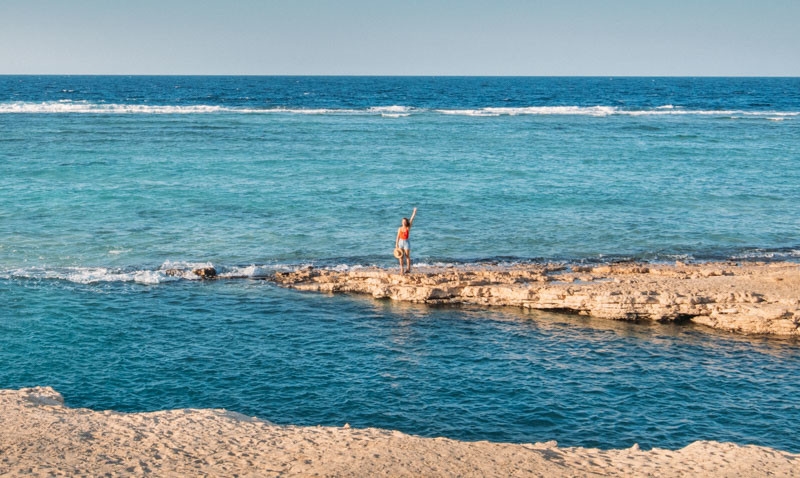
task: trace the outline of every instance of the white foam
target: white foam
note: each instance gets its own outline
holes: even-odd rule
[[[210,267],[214,267],[212,263],[176,262],[167,261],[157,269],[125,269],[101,267],[63,267],[53,268],[37,267],[13,269],[0,272],[0,278],[10,279],[61,280],[81,284],[88,284],[122,282],[131,282],[145,284],[157,284],[182,280],[201,280],[202,278],[193,273],[194,269]],[[222,277],[264,277],[274,269],[256,265],[250,267],[225,269],[218,275]]]
[[[267,277],[274,269],[274,268],[252,264],[248,266],[241,266],[225,268],[222,271],[218,270],[218,277],[225,278],[238,278],[242,277],[251,278]]]
[[[475,116],[480,117],[501,116],[497,113],[490,113],[482,109],[464,109],[462,110],[435,110],[439,113],[447,115]]]
[[[601,117],[616,115],[643,116],[678,115],[708,115],[750,117],[768,117],[774,119],[800,116],[800,112],[769,111],[719,110],[689,110],[671,105],[666,105],[645,109],[624,109],[613,106],[562,106],[488,107],[468,109],[437,109],[429,110],[400,105],[370,107],[363,109],[337,108],[299,108],[277,107],[262,108],[242,107],[227,107],[215,105],[158,105],[99,103],[84,101],[61,100],[41,102],[0,102],[0,114],[180,114],[209,114],[220,113],[243,114],[291,114],[314,115],[379,115],[392,118],[403,117],[418,113],[434,113],[438,114],[483,117],[534,115],[579,115]]]
[[[133,274],[133,281],[137,283],[146,284],[158,284],[164,282],[169,282],[173,281],[178,280],[178,278],[166,275],[163,271],[138,271]]]
[[[0,114],[133,114],[208,114],[213,113],[266,114],[270,113],[303,114],[315,115],[320,114],[354,114],[359,112],[358,110],[346,109],[313,109],[276,107],[272,108],[236,108],[213,105],[153,105],[131,104],[97,103],[82,101],[62,100],[58,101],[38,102],[20,102],[0,103]]]
[[[49,268],[37,267],[16,269],[0,272],[0,278],[36,279],[43,280],[62,280],[82,284],[89,284],[119,282],[132,282],[144,284],[156,284],[175,281],[183,279],[188,280],[197,280],[202,279],[193,273],[193,269],[205,267],[214,267],[209,263],[194,263],[182,262],[174,263],[167,261],[158,269],[153,270],[147,269],[138,269],[134,270],[100,267],[69,267]]]
[[[276,107],[278,108],[260,109],[239,109],[234,111],[240,112],[255,113],[276,113],[293,114],[316,115],[324,115],[328,114],[333,115],[364,114],[367,110],[343,109],[317,108],[318,109],[308,108],[292,108]]]
[[[57,280],[61,280],[81,284],[92,284],[108,282],[133,282],[147,284],[156,284],[164,282],[177,280],[177,278],[166,275],[163,271],[154,271],[146,270],[126,271],[101,267],[72,267],[51,269],[38,267],[23,269],[15,269],[0,273],[0,277],[7,279],[13,278],[22,279]]]
[[[75,268],[64,276],[58,277],[61,274],[56,274],[58,279],[63,279],[72,282],[84,284],[90,284],[106,282],[132,282],[144,284],[156,284],[178,280],[180,278],[170,276],[161,271],[141,270],[125,272],[103,268]]]
[[[74,268],[65,274],[62,278],[71,282],[86,284],[101,282],[108,282],[125,281],[133,278],[126,277],[126,274],[112,272],[105,268]]]
[[[702,116],[726,116],[735,119],[750,117],[781,116],[782,117],[792,117],[800,115],[800,112],[755,111],[733,110],[692,110],[677,109],[673,110],[619,110],[615,114],[635,116],[689,116],[693,115]]]
[[[368,108],[369,112],[377,113],[398,114],[408,113],[412,110],[409,106],[394,105],[392,106],[384,106],[372,107]]]
[[[154,105],[94,103],[83,101],[76,101],[62,100],[36,103],[24,102],[0,103],[0,114],[17,113],[30,113],[39,114],[46,113],[65,114],[69,113],[112,114],[187,114],[210,113],[233,111],[232,109],[218,106],[204,105],[179,106],[175,105]]]
[[[793,259],[800,258],[800,250],[794,249],[787,251],[769,251],[758,249],[753,249],[755,250],[746,251],[732,256],[731,259],[736,260],[759,260],[763,259],[776,260]]]
[[[800,112],[754,111],[732,110],[688,110],[668,105],[657,107],[653,109],[622,109],[617,107],[597,105],[599,106],[553,106],[509,107],[490,107],[475,109],[439,109],[435,111],[441,114],[484,117],[499,116],[544,115],[562,115],[566,116],[575,115],[602,117],[616,115],[639,116],[687,116],[691,115],[704,116],[724,116],[739,115],[743,117],[761,117],[765,116],[778,117],[790,117],[799,116]]]
[[[507,116],[530,115],[573,115],[606,116],[616,113],[618,111],[615,107],[601,106],[584,107],[576,106],[533,106],[531,107],[490,107],[474,109],[436,110],[441,113],[452,115],[479,116]]]
[[[614,107],[608,106],[532,106],[528,107],[488,107],[477,109],[442,109],[437,111],[444,114],[453,115],[476,116],[508,116],[531,115],[569,115],[606,116],[618,113],[620,110]]]

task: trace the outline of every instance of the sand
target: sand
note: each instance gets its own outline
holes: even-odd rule
[[[482,442],[461,442],[443,438],[422,438],[393,431],[369,428],[279,426],[223,410],[176,410],[132,414],[65,408],[61,396],[51,388],[39,387],[19,390],[0,390],[0,475],[23,476],[258,476],[474,476],[478,477],[657,476],[743,476],[800,476],[800,455],[763,447],[699,441],[678,450],[655,449],[644,451],[635,446],[629,449],[605,450],[582,448],[559,448],[556,443],[516,444]]]

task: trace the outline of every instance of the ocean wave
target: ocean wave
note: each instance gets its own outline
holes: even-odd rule
[[[199,280],[200,278],[191,272],[192,269],[210,266],[210,263],[202,263],[192,264],[186,263],[174,264],[167,262],[157,269],[135,268],[81,267],[58,267],[54,268],[40,267],[22,268],[0,271],[0,278],[5,279],[60,280],[81,284],[113,283],[118,282],[129,282],[143,284],[157,284],[185,279],[190,280]]]
[[[531,115],[575,115],[598,116],[608,116],[614,114],[619,111],[617,108],[608,106],[593,106],[589,107],[575,106],[533,106],[529,107],[488,107],[476,109],[440,109],[435,111],[445,114],[452,115],[477,116],[508,116]]]
[[[63,100],[59,101],[35,102],[22,102],[0,103],[0,114],[68,114],[72,113],[93,114],[191,114],[216,113],[235,110],[219,106],[207,105],[192,105],[188,106],[168,105],[113,104],[95,103],[84,101],[74,101]]]
[[[310,115],[347,115],[368,114],[369,110],[346,109],[326,108],[292,108],[276,107],[274,108],[253,109],[251,108],[228,109],[229,112],[250,113],[262,113],[266,114],[275,113],[291,114]]]
[[[391,106],[379,106],[371,107],[367,109],[370,112],[385,114],[401,114],[408,113],[412,111],[412,107],[397,105],[393,105]]]
[[[144,284],[156,284],[178,280],[181,278],[167,275],[164,271],[154,270],[127,270],[99,267],[72,267],[48,269],[49,268],[33,268],[17,269],[0,272],[0,278],[7,279],[58,280],[82,284],[92,284],[108,282],[132,282]]]
[[[140,114],[174,114],[178,115],[187,114],[232,113],[244,114],[265,113],[320,114],[348,114],[357,113],[357,110],[321,109],[266,108],[265,109],[228,107],[216,105],[151,105],[133,104],[95,103],[83,101],[60,100],[62,101],[34,102],[22,102],[0,103],[0,114]]]
[[[314,266],[310,263],[294,264],[284,264],[218,265],[208,262],[167,261],[155,268],[137,267],[116,268],[102,267],[35,267],[0,270],[0,279],[60,280],[80,284],[117,283],[135,283],[151,285],[186,280],[196,281],[203,279],[192,271],[199,269],[214,268],[217,272],[217,277],[224,279],[260,279],[276,272],[284,272],[293,271]],[[351,270],[360,266],[340,265],[340,270]]]
[[[475,116],[481,117],[488,116],[513,116],[534,115],[591,116],[595,117],[618,116],[723,116],[740,115],[744,117],[775,117],[786,118],[800,116],[800,112],[758,111],[732,110],[697,110],[685,109],[671,105],[665,105],[654,108],[633,109],[608,106],[553,106],[519,107],[488,107],[476,109],[444,109],[434,110],[440,113],[450,115]]]
[[[732,260],[740,260],[749,261],[754,260],[777,261],[785,260],[790,261],[794,261],[800,258],[800,250],[796,249],[786,250],[773,250],[755,249],[753,250],[743,251],[732,256],[731,257]]]
[[[670,104],[651,108],[625,108],[601,105],[591,106],[545,106],[458,108],[420,108],[402,105],[374,106],[363,108],[338,108],[274,107],[236,107],[216,105],[153,105],[91,102],[83,100],[60,100],[40,102],[8,102],[0,103],[0,114],[166,114],[173,115],[196,114],[286,114],[309,115],[371,115],[394,118],[423,114],[436,114],[479,117],[520,116],[538,116],[549,115],[602,117],[613,116],[678,116],[685,115],[708,116],[721,116],[733,118],[763,117],[775,121],[779,121],[800,116],[800,112],[767,110],[759,111],[735,110],[731,109],[705,110],[688,109]]]

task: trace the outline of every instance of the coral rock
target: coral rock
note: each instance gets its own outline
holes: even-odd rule
[[[270,279],[283,286],[307,291],[366,294],[375,298],[430,304],[472,304],[486,306],[514,306],[523,308],[567,312],[615,320],[690,321],[707,326],[738,333],[800,336],[800,265],[791,263],[722,263],[661,265],[625,263],[590,268],[586,266],[532,265],[509,267],[480,267],[415,269],[414,273],[402,275],[378,268],[347,271],[304,269],[293,272],[275,273]]]

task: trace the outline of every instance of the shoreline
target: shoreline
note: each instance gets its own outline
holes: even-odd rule
[[[507,266],[425,267],[401,276],[396,269],[362,268],[341,271],[309,267],[290,272],[275,272],[265,279],[284,287],[303,291],[370,295],[374,298],[437,305],[507,306],[575,314],[615,320],[669,322],[690,322],[738,334],[792,337],[800,337],[800,264],[788,262],[724,262],[657,264],[635,262],[589,265],[567,264],[538,264]]]
[[[464,442],[443,438],[424,438],[395,431],[371,428],[282,426],[221,409],[184,409],[131,414],[64,407],[61,395],[48,386],[15,390],[0,390],[0,430],[0,474],[39,476],[51,476],[55,474],[193,476],[310,476],[563,476],[797,476],[800,455],[766,447],[709,441],[697,441],[677,450],[660,449],[642,450],[635,443],[631,448],[606,450],[578,447],[559,447],[555,441],[529,444],[495,443],[484,441]]]

